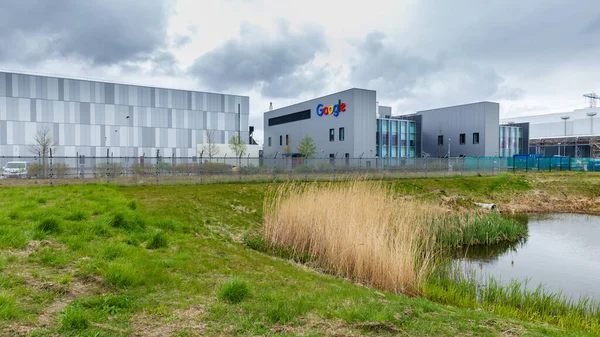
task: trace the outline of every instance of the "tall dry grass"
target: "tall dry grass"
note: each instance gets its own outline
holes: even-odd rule
[[[444,210],[430,205],[394,198],[392,192],[376,183],[358,181],[353,183],[339,184],[303,185],[293,184],[282,185],[267,195],[264,212],[265,220],[264,232],[265,238],[270,244],[292,248],[298,252],[311,255],[321,267],[345,277],[364,282],[381,289],[412,295],[418,295],[428,270],[428,265],[431,261],[435,243],[435,237],[432,233],[431,221],[443,214]]]

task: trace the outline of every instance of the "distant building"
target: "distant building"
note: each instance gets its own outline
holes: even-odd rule
[[[223,94],[161,88],[14,73],[0,72],[0,156],[35,156],[28,150],[28,145],[33,143],[36,131],[44,126],[49,129],[50,135],[57,143],[55,156],[107,156],[107,151],[113,156],[155,156],[159,150],[161,156],[191,157],[198,155],[198,145],[206,142],[207,130],[214,130],[216,144],[225,144],[239,132],[246,144],[250,141],[248,124],[249,108],[249,97]]]
[[[509,118],[501,120],[505,123],[512,123],[515,125],[525,122],[529,123],[529,153],[547,156],[562,155],[574,157],[600,157],[600,121],[598,117],[600,113],[600,108],[586,108],[567,112]]]

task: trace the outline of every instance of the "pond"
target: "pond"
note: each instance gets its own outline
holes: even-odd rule
[[[467,248],[457,252],[457,257],[467,269],[473,271],[476,275],[484,277],[492,276],[503,284],[508,283],[511,279],[528,280],[527,288],[533,289],[542,283],[547,291],[560,292],[577,300],[582,296],[588,296],[600,301],[600,216],[594,216],[574,214],[551,214],[549,215],[529,215],[520,220],[525,222],[528,227],[529,236],[521,242],[510,245],[498,245],[487,247]]]

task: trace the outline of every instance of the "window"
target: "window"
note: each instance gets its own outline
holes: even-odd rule
[[[345,129],[344,127],[340,127],[339,130],[339,141],[344,141],[345,135]]]
[[[332,142],[335,140],[335,129],[331,128],[333,129],[329,129],[329,141]]]
[[[285,137],[286,141],[286,146],[289,145],[289,135],[286,135],[286,139]]]
[[[284,136],[280,135],[280,146],[282,146],[283,142],[283,138],[282,137]]]
[[[268,126],[272,126],[289,123],[302,120],[310,119],[311,117],[311,110],[306,110],[302,111],[277,117],[271,118],[268,121]]]
[[[438,138],[438,146],[443,146],[443,135],[439,135]]]
[[[473,144],[479,144],[479,133],[473,133]]]
[[[271,141],[271,137],[268,137],[268,146],[270,147],[272,143]]]
[[[460,134],[459,137],[459,143],[462,145],[464,145],[466,141],[466,134],[462,133],[464,134]]]

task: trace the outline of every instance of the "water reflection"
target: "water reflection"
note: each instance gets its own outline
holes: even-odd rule
[[[496,245],[485,247],[471,247],[458,250],[454,252],[454,258],[466,266],[468,270],[475,270],[478,275],[483,277],[492,276],[505,284],[512,279],[524,280],[529,279],[528,284],[532,289],[542,283],[546,289],[555,292],[561,291],[575,298],[585,295],[600,299],[600,238],[600,217],[575,214],[549,214],[539,215],[520,216],[515,219],[528,226],[529,237],[517,243]]]

